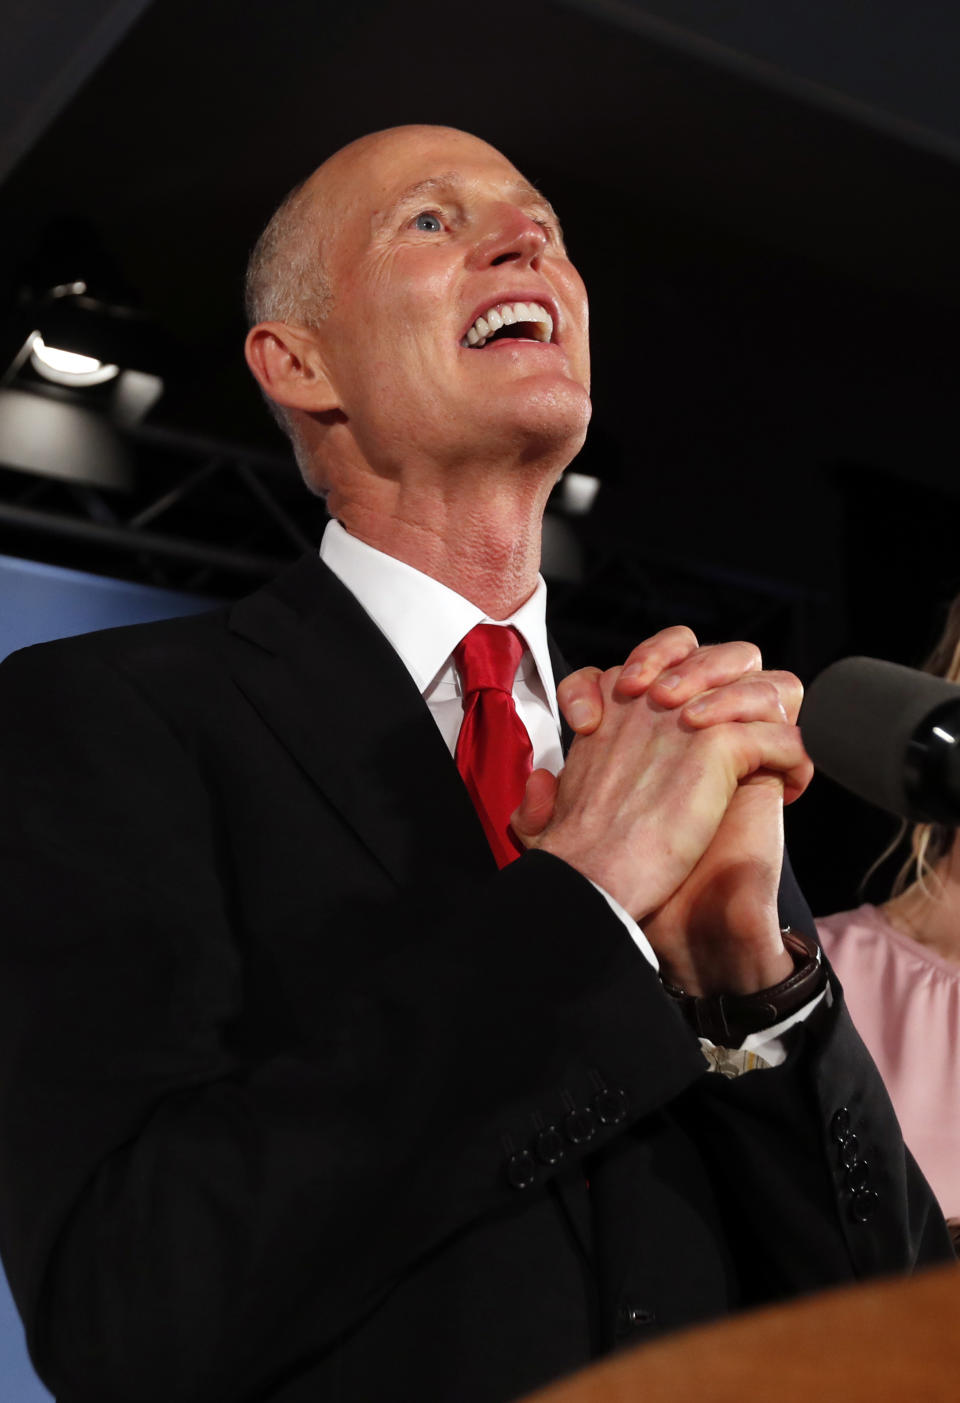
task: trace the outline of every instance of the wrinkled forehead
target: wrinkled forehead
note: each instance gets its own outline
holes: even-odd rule
[[[317,218],[329,238],[343,232],[354,238],[373,232],[405,205],[465,192],[481,184],[502,190],[504,197],[550,209],[548,202],[500,152],[480,139],[454,129],[413,127],[395,129],[365,137],[338,151],[312,175],[307,183]]]

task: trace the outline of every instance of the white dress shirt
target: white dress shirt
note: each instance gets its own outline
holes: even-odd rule
[[[328,523],[320,547],[321,558],[353,594],[397,652],[423,696],[453,756],[463,716],[461,684],[453,659],[454,649],[474,626],[482,622],[515,627],[526,645],[514,685],[514,700],[533,747],[533,765],[557,774],[563,765],[559,714],[545,623],[546,587],[541,576],[531,597],[507,620],[491,620],[477,606],[433,578],[351,536],[338,521]]]
[[[503,620],[491,620],[479,607],[428,575],[350,535],[336,519],[329,522],[320,545],[320,558],[351,592],[397,652],[425,700],[452,756],[463,718],[462,691],[453,656],[457,644],[480,622],[515,628],[526,645],[516,676],[513,694],[518,713],[531,739],[534,766],[558,774],[563,765],[559,711],[546,631],[546,584],[539,575],[535,590],[513,615]],[[748,1057],[742,1071],[756,1065],[775,1065],[786,1056],[779,1035],[813,1010],[821,996],[774,1027],[750,1035],[739,1050]],[[637,923],[607,891],[592,883],[617,915],[648,962],[659,971],[657,956]],[[710,1066],[731,1075],[732,1065],[718,1066],[715,1058]],[[707,1052],[713,1046],[701,1038]]]

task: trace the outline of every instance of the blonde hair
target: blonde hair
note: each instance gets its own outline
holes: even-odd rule
[[[903,820],[894,838],[870,867],[864,878],[864,884],[881,864],[895,852],[908,832],[910,836],[910,851],[899,870],[893,883],[892,896],[898,896],[915,881],[930,898],[936,895],[929,883],[938,882],[935,867],[950,850],[956,831],[951,825],[934,822],[909,824],[907,820]],[[938,641],[922,666],[924,672],[954,682],[960,681],[960,594],[951,603],[944,628]]]

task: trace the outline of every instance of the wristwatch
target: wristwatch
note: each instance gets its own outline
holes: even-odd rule
[[[771,1026],[802,1007],[826,987],[827,975],[819,946],[814,938],[787,927],[780,932],[784,943],[794,962],[794,972],[779,984],[748,994],[720,994],[700,997],[689,993],[662,980],[664,990],[676,1003],[696,1033],[719,1046],[737,1048],[749,1034]]]

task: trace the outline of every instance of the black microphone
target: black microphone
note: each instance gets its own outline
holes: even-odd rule
[[[914,821],[960,824],[960,686],[893,663],[866,657],[850,657],[830,665],[813,682],[802,705],[799,720],[804,743],[815,766],[832,779],[865,800],[896,815]]]

